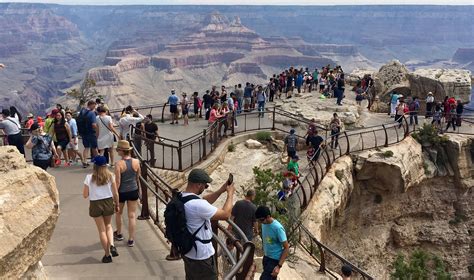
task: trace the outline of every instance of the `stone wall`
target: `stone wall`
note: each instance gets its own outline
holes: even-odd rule
[[[24,277],[28,278],[38,273],[31,273],[37,268],[42,266],[38,263],[44,254],[59,215],[59,197],[54,178],[42,170],[27,163],[17,149],[11,146],[2,146],[0,150],[0,194],[0,230],[2,234],[0,244],[0,279],[18,279]],[[31,276],[23,276],[28,270]],[[43,277],[34,276],[38,279]]]

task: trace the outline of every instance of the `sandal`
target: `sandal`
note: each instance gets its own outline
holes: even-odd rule
[[[178,256],[167,255],[165,259],[168,261],[173,261],[180,260],[181,258],[178,254]]]

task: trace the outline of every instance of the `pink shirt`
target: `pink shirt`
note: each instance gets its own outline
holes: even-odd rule
[[[217,112],[217,110],[216,109],[212,109],[210,112],[209,121],[208,119],[209,123],[212,123],[216,121],[218,117]]]

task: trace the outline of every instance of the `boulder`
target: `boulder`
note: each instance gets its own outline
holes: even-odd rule
[[[418,184],[425,178],[421,145],[417,142],[412,137],[408,137],[399,143],[383,149],[379,152],[371,150],[361,152],[354,155],[356,163],[355,168],[356,176],[357,180],[365,181],[369,188],[379,191],[388,192],[406,192],[409,188]]]
[[[262,147],[262,143],[261,143],[258,141],[253,139],[249,139],[245,142],[245,146],[250,149],[260,149]]]
[[[59,213],[59,198],[54,177],[39,168],[27,164],[23,156],[12,146],[0,147],[0,190],[0,231],[2,235],[0,243],[0,279],[21,279],[27,271],[36,271],[40,266],[39,262],[44,254],[48,243],[52,235]]]
[[[474,185],[474,137],[466,135],[449,134],[449,140],[446,146],[446,154],[452,169],[456,184],[458,186],[465,189],[471,189]]]
[[[444,98],[445,95],[453,96],[457,99],[461,99],[464,103],[470,101],[471,89],[471,72],[467,70],[457,69],[417,69],[411,76],[417,76],[425,78],[431,82],[426,86],[434,86],[439,87],[440,84],[445,94],[441,97]],[[432,91],[436,99],[435,91],[422,87],[414,81],[412,81],[413,77],[409,77],[412,91],[412,95],[417,96],[425,97],[428,91]]]

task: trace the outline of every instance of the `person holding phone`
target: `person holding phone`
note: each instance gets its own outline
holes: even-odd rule
[[[34,165],[41,168],[46,171],[51,164],[52,157],[59,158],[54,145],[52,145],[53,140],[51,136],[45,133],[41,127],[37,123],[33,123],[30,129],[31,135],[26,144],[26,148],[32,149],[32,156]]]

